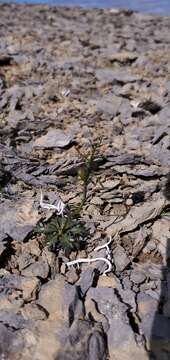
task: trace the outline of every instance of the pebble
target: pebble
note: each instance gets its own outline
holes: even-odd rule
[[[136,284],[140,284],[144,282],[146,278],[146,275],[142,272],[134,270],[131,272],[130,280],[134,283]]]

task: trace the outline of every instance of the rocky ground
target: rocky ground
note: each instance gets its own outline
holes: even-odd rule
[[[148,359],[165,360],[170,359],[170,243],[170,226],[167,210],[170,197],[167,179],[170,164],[169,141],[170,115],[170,18],[139,14],[129,11],[107,10],[86,10],[37,6],[0,5],[1,24],[0,31],[0,239],[0,359],[25,360],[101,360],[105,359],[120,360]],[[80,204],[83,188],[82,182],[78,175],[83,168],[85,159],[97,141],[99,146],[93,160],[93,170],[87,189],[87,198],[76,221],[83,223],[86,231],[80,238],[82,248],[68,253],[56,247],[54,252],[46,243],[46,235],[34,232],[38,223],[48,224],[52,218],[67,219],[75,206]],[[67,266],[67,262],[79,259],[103,258],[78,265]],[[64,215],[58,215],[59,210],[65,206]],[[109,241],[109,245],[95,250]],[[83,161],[80,151],[85,157]]]

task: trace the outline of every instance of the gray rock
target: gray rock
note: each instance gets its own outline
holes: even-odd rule
[[[20,271],[24,269],[28,266],[34,262],[34,260],[31,255],[27,253],[25,253],[21,254],[18,258],[18,262],[19,268]]]
[[[61,276],[56,276],[54,280],[49,281],[41,287],[38,298],[37,303],[43,307],[50,315],[56,314],[57,318],[63,318],[64,313],[64,289],[65,281],[63,277]]]
[[[40,217],[37,210],[33,208],[34,203],[34,199],[30,195],[25,196],[16,202],[15,203],[11,201],[7,200],[3,203],[0,204],[0,233],[9,235],[12,239],[21,241],[25,239],[25,238],[33,229],[39,221]]]
[[[49,266],[47,262],[42,260],[43,261],[39,261],[35,262],[22,271],[21,274],[24,276],[29,276],[27,277],[34,276],[39,278],[46,279],[48,277],[49,271]]]
[[[8,294],[12,295],[11,296],[11,300],[12,302],[12,298],[17,304],[17,298],[19,302],[23,300],[22,299],[26,301],[30,301],[35,299],[40,287],[40,282],[37,278],[27,277],[12,274],[8,274],[1,277],[0,278],[0,291],[2,296],[8,297]],[[21,296],[22,294],[22,298],[20,298]]]
[[[5,359],[10,358],[10,355],[14,360],[15,355],[21,351],[24,345],[24,341],[22,341],[22,337],[19,338],[18,334],[16,332],[14,333],[10,328],[5,326],[4,324],[0,323],[0,357],[2,360]]]
[[[144,274],[142,271],[134,270],[131,272],[130,280],[134,283],[136,284],[140,284],[144,282],[146,278],[145,272]]]
[[[141,318],[148,314],[152,314],[151,313],[155,314],[156,310],[157,312],[159,302],[155,299],[153,298],[148,294],[141,292],[137,295],[138,313]]]
[[[85,314],[84,304],[83,303],[81,299],[81,295],[79,286],[72,285],[68,284],[65,284],[64,293],[64,305],[66,310],[67,308],[69,322],[70,326],[75,320],[76,319],[83,318]]]
[[[35,303],[26,303],[21,310],[21,313],[24,318],[24,319],[29,320],[37,321],[38,320],[46,320],[47,316],[47,314],[43,308]]]
[[[138,80],[140,80],[140,77],[137,75],[132,74],[127,70],[118,70],[102,69],[98,69],[96,72],[96,79],[102,82],[102,85],[111,84],[121,83],[124,84],[129,82],[129,83],[133,82],[132,83]]]
[[[123,282],[123,287],[126,289],[131,289],[132,287],[132,282],[128,276],[127,277],[125,276],[124,275],[122,280]]]
[[[115,78],[115,74],[113,70],[107,69],[97,69],[95,73],[96,79],[102,82],[103,86],[104,84],[108,84],[113,82]]]
[[[66,345],[63,350],[59,351],[55,359],[56,360],[88,360],[86,359],[93,360],[106,360],[107,356],[107,347],[103,331],[101,326],[97,324],[95,325],[88,321],[76,320],[72,325],[69,331],[67,340]]]
[[[119,245],[117,245],[113,252],[113,261],[116,268],[117,273],[118,272],[121,272],[126,268],[130,261],[130,260],[127,255],[123,247]]]
[[[84,296],[88,290],[93,284],[95,276],[95,269],[91,268],[88,269],[82,272],[79,280],[77,283],[77,285],[79,285],[81,289],[81,293],[83,297]]]
[[[151,280],[163,280],[163,276],[164,277],[162,265],[158,264],[148,263],[147,265],[147,263],[143,266],[143,270],[148,278],[148,276],[149,276]]]
[[[119,109],[121,105],[121,98],[119,97],[113,96],[111,97],[105,97],[99,100],[97,104],[96,109],[99,113],[100,112],[106,113],[112,116],[116,116],[119,111]]]
[[[148,314],[147,314],[142,318],[140,326],[141,329],[146,338],[149,340],[157,339],[157,341],[159,340],[163,340],[163,342],[165,342],[170,341],[170,319],[166,318],[164,315],[152,312]]]
[[[129,289],[123,289],[120,287],[118,287],[118,292],[124,304],[128,305],[130,310],[133,312],[136,312],[137,305],[136,302],[136,296],[135,292]]]
[[[57,147],[62,148],[67,146],[71,143],[72,139],[72,138],[70,134],[67,134],[63,131],[59,129],[51,128],[50,128],[46,134],[36,139],[33,145],[33,147],[37,148],[48,149]]]
[[[11,328],[16,330],[21,329],[23,329],[31,326],[32,322],[28,320],[24,319],[24,317],[22,315],[13,313],[13,312],[6,311],[1,310],[0,313],[0,322],[7,326],[7,327],[11,327]]]

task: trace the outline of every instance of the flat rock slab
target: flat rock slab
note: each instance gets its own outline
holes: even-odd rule
[[[59,129],[56,129],[50,128],[46,134],[36,139],[33,145],[34,148],[48,149],[57,147],[62,148],[67,146],[71,143],[72,139],[71,135],[67,134],[63,131]]]
[[[5,202],[0,204],[0,233],[10,237],[15,240],[23,241],[26,237],[34,228],[40,219],[42,217],[38,214],[38,210],[33,207],[34,203],[34,199],[28,196],[24,196],[24,197],[14,203],[14,202],[6,200]]]

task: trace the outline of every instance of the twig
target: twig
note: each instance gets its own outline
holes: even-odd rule
[[[103,273],[103,275],[107,275],[105,274],[109,272],[112,270],[112,265],[110,261],[105,258],[101,257],[99,258],[92,258],[94,259],[89,258],[83,259],[85,258],[80,258],[76,260],[71,261],[66,263],[67,266],[75,265],[81,263],[90,263],[98,261],[104,261],[108,266],[108,267]]]
[[[112,238],[111,235],[109,241],[105,244],[102,245],[95,248],[94,251],[97,251],[102,249],[105,248],[108,250],[109,249],[108,246],[112,241]]]

